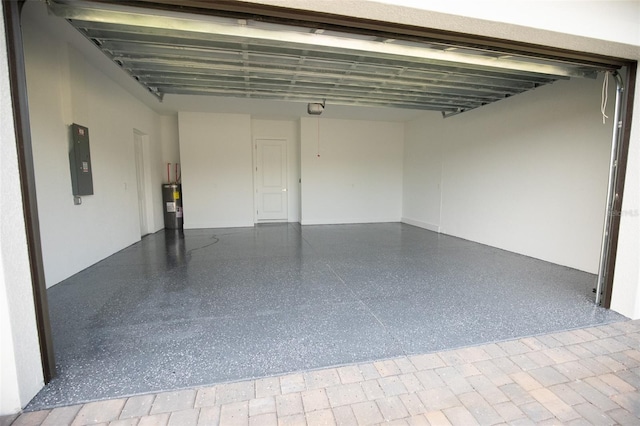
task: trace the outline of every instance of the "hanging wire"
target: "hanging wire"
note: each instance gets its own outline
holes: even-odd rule
[[[601,112],[602,116],[603,124],[606,124],[606,119],[609,118],[606,114],[605,112],[607,104],[608,98],[608,91],[609,71],[606,71],[605,74],[603,82],[601,100]]]

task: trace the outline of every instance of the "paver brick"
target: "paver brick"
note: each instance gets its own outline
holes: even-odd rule
[[[525,391],[530,391],[534,389],[540,388],[542,387],[541,383],[536,380],[530,373],[524,372],[519,372],[510,375],[514,382],[521,386]]]
[[[439,388],[445,385],[445,382],[441,378],[436,372],[435,370],[425,370],[423,371],[419,371],[414,374],[419,381],[425,389]]]
[[[587,402],[580,404],[573,407],[579,415],[591,424],[596,425],[612,425],[616,424],[615,420],[614,420],[606,414],[593,405]]]
[[[462,377],[467,378],[472,376],[476,376],[482,374],[478,368],[475,365],[467,363],[468,364],[463,364],[455,366],[454,368],[459,372]]]
[[[611,400],[637,417],[640,418],[640,393],[636,392],[625,392],[627,393],[622,393],[612,396]]]
[[[369,401],[365,402],[359,403],[350,406],[352,410],[358,424],[367,425],[379,423],[385,420],[384,419],[381,414],[377,405],[374,401]]]
[[[571,361],[562,364],[558,364],[553,366],[554,368],[565,376],[570,380],[580,380],[584,379],[588,377],[594,376],[594,373],[590,370],[580,361]]]
[[[496,344],[510,356],[515,355],[526,353],[531,351],[532,349],[528,346],[521,342],[517,340],[512,340],[514,341],[510,341],[500,342]]]
[[[322,410],[318,410],[311,412],[306,413],[306,419],[308,426],[331,426],[336,425],[336,421],[334,417],[332,409],[324,409]]]
[[[249,401],[249,416],[251,417],[258,416],[263,414],[274,413],[276,412],[276,404],[274,396],[269,396],[267,397],[257,398]]]
[[[441,411],[445,409],[461,405],[461,402],[448,388],[445,387],[441,388],[429,389],[418,392],[418,395],[428,411]]]
[[[594,357],[595,360],[609,368],[611,372],[615,372],[627,369],[624,365],[610,357],[611,356],[603,355],[599,355]]]
[[[168,413],[163,413],[152,415],[145,416],[141,417],[138,423],[138,426],[164,426],[168,425],[169,419],[171,413],[167,412]]]
[[[397,365],[393,360],[386,360],[382,361],[378,361],[373,363],[381,377],[385,377],[397,375],[401,374],[401,371]]]
[[[326,394],[332,407],[335,407],[343,405],[348,405],[357,403],[367,401],[366,395],[359,383],[355,383],[351,384],[333,386],[326,388]]]
[[[221,406],[220,417],[220,424],[227,426],[245,426],[248,424],[249,416],[249,405],[248,401],[242,401],[226,404]]]
[[[528,374],[542,386],[547,387],[562,383],[565,383],[569,381],[569,379],[555,368],[553,367],[543,367],[529,371]],[[535,387],[531,388],[528,388],[528,390],[534,389]]]
[[[367,364],[362,364],[358,366],[359,369],[365,380],[368,380],[380,378],[380,375],[378,371],[374,366],[373,364],[369,363]]]
[[[278,426],[278,419],[276,413],[266,413],[255,416],[249,416],[249,426]]]
[[[207,407],[203,407],[200,409],[200,413],[198,421],[198,426],[203,426],[218,425],[219,423],[221,410],[219,406],[209,406]]]
[[[463,359],[466,363],[471,363],[485,360],[493,358],[482,348],[484,347],[469,347],[458,350],[458,353]]]
[[[392,420],[404,418],[409,416],[409,413],[399,397],[396,396],[392,397],[384,398],[374,401],[376,402],[381,413],[387,423]]]
[[[566,403],[572,406],[575,405],[585,403],[586,401],[581,395],[576,392],[566,384],[559,384],[547,388],[550,390]]]
[[[519,406],[530,402],[534,401],[533,397],[524,389],[520,385],[516,383],[509,383],[498,388],[512,401],[512,402]]]
[[[491,425],[503,422],[502,418],[492,406],[478,393],[474,391],[459,396],[459,399],[462,403],[478,422],[484,425]]]
[[[410,393],[408,394],[400,395],[399,397],[402,402],[407,410],[410,416],[414,416],[418,415],[423,414],[427,411],[424,405],[416,393]]]
[[[541,335],[535,337],[541,342],[548,348],[552,348],[557,347],[564,346],[564,344],[556,339],[550,335]]]
[[[613,388],[619,393],[632,392],[636,390],[636,388],[619,377],[613,374],[607,374],[598,376],[599,379]]]
[[[427,413],[425,413],[425,416],[431,425],[446,426],[451,424],[449,420],[443,412],[438,410],[439,411],[431,411]]]
[[[504,357],[493,360],[492,361],[496,366],[506,374],[511,374],[516,373],[522,371],[509,357]]]
[[[450,351],[446,351],[438,354],[445,364],[445,366],[453,366],[465,363],[466,362],[462,357],[458,350],[452,350]]]
[[[465,408],[461,406],[454,407],[443,410],[444,413],[453,426],[458,426],[456,425],[465,426],[470,426],[479,424],[470,412]]]
[[[416,367],[410,362],[408,358],[404,357],[400,358],[398,358],[394,359],[394,361],[397,366],[400,370],[401,374],[405,374],[412,373],[416,371],[417,371]]]
[[[114,400],[109,400],[93,402],[88,403],[82,406],[71,425],[80,425],[92,423],[111,422],[109,421],[117,420],[126,402],[126,399],[112,399]]]
[[[311,390],[312,389],[325,388],[331,386],[340,384],[340,378],[336,369],[327,369],[315,371],[307,372],[303,374],[305,381],[307,389]]]
[[[456,368],[452,367],[442,367],[444,368],[437,369],[436,372],[445,383],[448,388],[455,394],[459,394],[469,392],[473,390],[473,389],[469,383],[465,378]]]
[[[575,391],[583,397],[589,402],[604,411],[612,410],[620,407],[617,404],[613,402],[606,396],[587,383],[582,381],[578,382],[572,382],[568,385]]]
[[[424,415],[416,415],[405,419],[408,425],[411,426],[430,426],[431,424]],[[439,423],[439,425],[444,425],[444,423]],[[448,422],[445,424],[449,424]],[[433,423],[435,425],[437,423]],[[445,418],[446,420],[446,415]]]
[[[491,357],[488,359],[493,359],[501,357],[507,356],[507,353],[495,343],[490,343],[492,344],[487,344],[482,346],[483,350]]]
[[[27,412],[20,414],[13,422],[9,423],[12,426],[36,426],[41,424],[46,418],[49,414],[51,410],[40,410],[42,411]],[[9,421],[12,420],[8,417]]]
[[[617,424],[622,425],[632,425],[637,423],[640,419],[622,407],[617,409],[613,410],[607,412],[607,415],[613,419]]]
[[[511,422],[518,419],[526,417],[525,415],[514,403],[510,401],[500,403],[496,404],[493,407],[502,418],[506,422]]]
[[[425,370],[439,368],[446,366],[444,362],[437,354],[423,354],[409,357],[409,359],[414,366],[415,366],[417,370]]]
[[[602,381],[599,377],[591,377],[584,380],[585,383],[587,383],[599,392],[604,395],[608,397],[612,396],[618,393],[615,389],[606,383]]]
[[[365,380],[360,370],[357,366],[347,366],[338,368],[337,367],[337,371],[340,378],[342,384],[347,384],[360,382]]]
[[[247,401],[247,400],[255,398],[255,383],[252,381],[242,381],[244,382],[229,383],[218,385],[216,388],[216,405],[222,405],[235,402]]]
[[[196,390],[182,390],[180,391],[159,393],[153,401],[149,414],[168,413],[174,411],[186,410],[193,407],[196,397]]]
[[[594,354],[581,344],[574,344],[576,345],[571,345],[564,347],[568,350],[581,359],[588,358],[595,356],[595,354]]]
[[[518,406],[526,415],[528,418],[537,423],[554,417],[553,414],[537,401],[526,404]]]
[[[296,414],[282,417],[278,417],[278,426],[307,426],[306,418],[304,414]]]
[[[302,374],[292,374],[280,377],[280,384],[281,394],[285,394],[298,392],[303,391],[306,389],[304,377]]]
[[[315,389],[313,390],[305,391],[301,393],[304,411],[308,412],[330,408],[329,400],[325,389]]]
[[[276,396],[276,408],[278,417],[283,417],[303,413],[304,411],[301,397],[301,393],[293,393],[289,394]]]
[[[278,377],[270,377],[266,378],[259,379],[255,381],[255,397],[260,398],[274,396],[281,394],[281,390],[280,381]]]
[[[528,356],[530,353],[522,354],[511,356],[510,358],[518,367],[524,371],[535,369],[541,367]]]
[[[182,410],[172,412],[169,418],[168,426],[197,426],[200,410],[195,408],[190,409]]]
[[[194,405],[195,409],[196,408],[215,405],[216,399],[216,387],[207,387],[205,388],[198,389],[196,395]]]
[[[544,350],[541,352],[550,358],[556,363],[558,364],[571,361],[574,361],[578,359],[578,357],[570,351],[563,347],[555,347],[557,348],[552,348]],[[583,345],[587,345],[588,343],[583,343]]]
[[[355,425],[357,421],[350,406],[342,406],[340,407],[335,407],[332,409],[337,426],[346,426]]]
[[[108,426],[137,426],[139,421],[139,418],[130,418],[128,419],[122,419],[109,422]],[[103,423],[104,426],[107,423]],[[62,423],[63,424],[69,424],[67,423]],[[59,426],[61,423],[58,424]]]
[[[404,385],[408,392],[416,392],[425,389],[423,385],[413,373],[406,373],[408,374],[403,374],[399,376],[400,379]]]
[[[408,392],[405,386],[398,376],[391,376],[378,379],[378,382],[384,393],[388,397],[403,394]]]
[[[477,376],[469,377],[468,380],[472,387],[486,400],[491,404],[497,404],[497,403],[509,401],[509,398],[496,386],[489,379],[483,375],[479,375]]]
[[[481,361],[474,364],[482,373],[498,387],[506,384],[513,383],[513,380],[497,366],[490,360],[485,361]]]
[[[532,351],[538,351],[549,348],[548,347],[548,346],[541,341],[535,337],[526,337],[528,338],[523,338],[519,341],[529,347]]]
[[[536,389],[531,391],[531,395],[541,404],[547,409],[558,419],[562,422],[567,422],[581,416],[569,405],[563,401],[549,389],[544,388],[542,389]]]
[[[74,419],[78,413],[82,406],[80,405],[76,405],[72,406],[62,407],[55,408],[49,412],[45,419],[41,424],[41,426],[57,426],[65,424],[71,424]],[[144,413],[139,415],[142,416],[148,413]]]
[[[385,397],[385,395],[377,380],[368,380],[361,383],[361,386],[368,400],[373,400]]]

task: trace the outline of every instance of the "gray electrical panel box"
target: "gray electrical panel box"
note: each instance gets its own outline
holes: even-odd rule
[[[77,196],[86,195],[93,195],[93,190],[92,171],[90,153],[88,128],[74,123],[71,126],[71,148],[69,152],[73,195]]]

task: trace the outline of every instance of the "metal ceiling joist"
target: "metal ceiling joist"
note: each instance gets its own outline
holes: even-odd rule
[[[442,111],[445,116],[456,114],[562,79],[573,77],[593,77],[600,70],[597,66],[445,44],[400,40],[361,34],[349,34],[246,20],[151,10],[105,2],[50,0],[49,7],[53,13],[66,19],[123,69],[161,99],[166,94],[228,96],[308,102],[320,98],[336,104],[382,106]]]

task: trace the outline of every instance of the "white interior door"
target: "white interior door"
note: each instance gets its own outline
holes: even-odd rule
[[[137,191],[138,197],[140,231],[141,237],[149,233],[147,220],[146,197],[145,168],[143,142],[143,136],[137,132],[134,132],[134,144],[136,168]]]
[[[288,217],[287,169],[287,144],[286,140],[278,139],[256,139],[256,200],[257,222],[274,221],[286,221]]]

